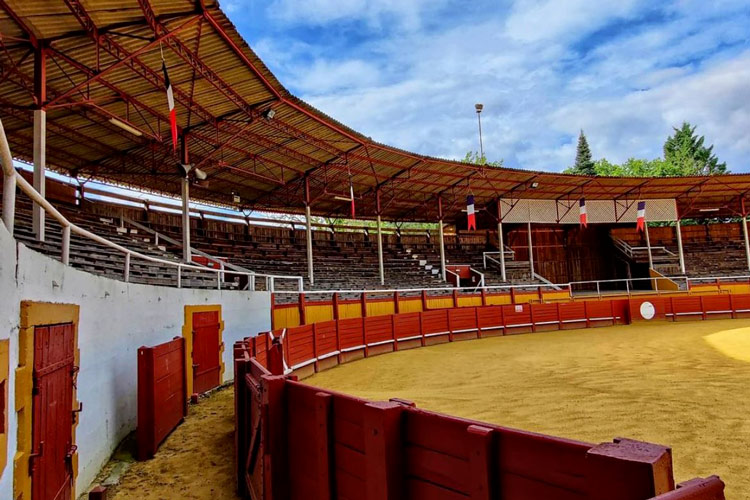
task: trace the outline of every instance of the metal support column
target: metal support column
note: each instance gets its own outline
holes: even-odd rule
[[[41,196],[45,198],[46,141],[46,112],[44,106],[47,100],[46,89],[46,50],[43,44],[39,43],[34,56],[34,93],[35,107],[33,117],[33,187]],[[33,202],[32,219],[32,227],[37,239],[45,242],[45,210],[38,204]]]
[[[649,269],[653,269],[653,259],[648,227],[648,222],[645,222],[644,229],[647,247],[649,264]]]
[[[531,276],[532,280],[533,280],[535,272],[534,263],[533,251],[532,236],[531,222],[527,222],[528,244],[529,260]]]
[[[186,177],[181,180],[182,188],[182,233],[183,257],[184,261],[188,263],[192,262],[190,234],[190,219],[189,196],[189,179]]]
[[[310,201],[309,179],[305,176],[305,202],[306,224],[307,250],[308,276],[311,287],[314,283],[313,251],[312,244],[311,212]]]
[[[681,231],[681,221],[679,218],[676,222],[676,234],[678,247],[679,261],[680,269],[682,274],[685,275],[686,273],[686,269],[684,257],[683,246]]]
[[[182,180],[182,230],[183,258],[186,263],[192,263],[191,244],[191,231],[190,218],[189,195],[189,182],[187,170],[185,176]],[[188,145],[188,140],[187,135],[183,135],[181,139],[180,155],[180,159],[186,170],[190,169]]]
[[[743,234],[745,246],[746,259],[748,270],[750,270],[750,240],[748,236],[747,219],[747,215],[743,215],[742,220]]]
[[[13,165],[12,157],[2,123],[0,120],[0,165],[2,168],[4,181],[3,188],[3,206],[2,219],[7,229],[12,235],[14,230],[15,208],[16,180],[16,174]]]
[[[504,239],[502,226],[502,222],[501,203],[498,199],[497,207],[498,223],[497,227],[498,233],[498,245],[500,253],[501,275],[503,282],[507,281],[506,272],[505,260],[504,247]]]
[[[46,158],[46,111],[38,109],[34,110],[33,137],[33,187],[42,197],[46,197],[45,180]],[[45,211],[40,205],[34,202],[32,216],[33,231],[39,241],[45,241]]]
[[[442,281],[446,281],[445,251],[444,246],[443,214],[442,207],[442,198],[441,196],[438,197],[439,233],[439,239],[440,261],[441,277]]]
[[[381,287],[385,285],[383,252],[382,233],[381,211],[380,196],[380,192],[378,189],[376,192],[377,220],[377,235],[378,251],[379,273]]]

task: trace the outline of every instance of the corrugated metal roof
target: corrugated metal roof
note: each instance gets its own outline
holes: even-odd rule
[[[678,178],[626,178],[588,177],[479,166],[423,156],[376,143],[291,95],[253,52],[214,1],[174,0],[0,0],[0,97],[1,115],[16,157],[32,161],[33,109],[40,105],[47,110],[47,157],[50,168],[86,178],[91,177],[169,194],[179,194],[178,154],[172,150],[161,64],[163,53],[174,89],[179,129],[187,138],[190,160],[208,173],[209,181],[192,189],[194,198],[231,206],[234,193],[241,197],[243,207],[297,213],[304,211],[305,178],[309,183],[312,211],[319,215],[347,215],[350,204],[336,197],[347,197],[352,180],[359,217],[373,217],[376,212],[376,193],[379,189],[383,217],[394,220],[436,220],[439,196],[447,218],[459,217],[468,193],[474,194],[477,207],[492,211],[497,198],[590,199],[676,198],[684,215],[701,216],[700,208],[720,208],[709,216],[737,214],[750,184],[750,174]],[[35,101],[35,56],[45,53],[47,96],[42,104]],[[114,117],[141,131],[140,138],[108,122]],[[269,108],[276,112],[272,120],[262,117]]]

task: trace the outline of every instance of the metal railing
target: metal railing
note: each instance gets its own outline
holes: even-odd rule
[[[64,216],[15,170],[5,134],[0,121],[0,157],[4,177],[3,220],[12,235],[15,217],[15,190],[17,186],[48,214],[62,226],[61,255],[62,264],[70,265],[70,243],[71,235],[75,234],[122,253],[125,257],[123,271],[123,278],[125,282],[130,282],[131,260],[136,259],[176,269],[176,284],[178,288],[182,288],[182,273],[186,270],[201,272],[212,273],[216,274],[217,289],[221,289],[225,270],[221,268],[217,269],[186,263],[167,260],[140,253],[108,240],[71,222]],[[265,279],[267,291],[274,292],[276,280],[288,280],[297,282],[298,293],[304,291],[303,277],[297,276],[270,275],[247,272],[231,271],[232,275],[247,276],[250,290],[255,290],[255,283],[258,278]]]
[[[627,256],[632,259],[636,258],[636,253],[644,252],[648,252],[649,248],[648,246],[638,246],[636,247],[632,246],[620,238],[612,237],[612,241],[619,250]],[[652,253],[657,252],[662,252],[671,259],[676,259],[680,257],[665,246],[651,246],[650,248]]]
[[[487,269],[487,262],[488,260],[500,266],[503,264],[498,260],[491,256],[498,255],[502,253],[499,251],[492,251],[490,252],[483,252],[483,265],[484,269]],[[510,256],[510,260],[515,260],[515,251],[510,248],[505,248],[503,253]]]

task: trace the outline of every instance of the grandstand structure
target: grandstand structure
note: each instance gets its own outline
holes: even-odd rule
[[[176,356],[184,388],[151,404],[180,411],[186,399],[235,378],[235,364],[262,386],[297,371],[399,348],[399,340],[423,345],[488,330],[522,332],[552,325],[601,326],[631,321],[723,316],[743,317],[750,288],[750,255],[746,203],[750,174],[663,178],[592,177],[467,164],[408,152],[375,142],[291,95],[252,51],[214,0],[127,0],[116,5],[98,0],[49,2],[0,0],[0,154],[3,170],[0,276],[2,330],[0,334],[0,382],[4,425],[0,437],[0,496],[26,499],[71,498],[86,491],[118,443],[142,422],[140,403],[144,385],[160,356]],[[675,490],[667,448],[577,444],[575,452],[596,457],[601,476],[589,470],[578,498],[723,498],[719,479],[697,480]],[[268,470],[239,470],[239,489],[255,499],[269,498],[244,480],[275,483],[280,498],[303,498],[276,484],[295,479],[278,475],[291,457],[276,443],[266,443],[266,459],[278,465],[271,477]],[[393,464],[367,461],[367,498],[397,498]],[[452,422],[473,428],[471,442],[480,448],[505,431]],[[628,463],[638,463],[637,486],[618,497],[611,486],[631,474]],[[466,196],[475,199],[478,230],[466,231]],[[543,463],[565,461],[569,445],[551,438],[563,451],[539,454]],[[408,418],[411,410],[383,408],[375,419]],[[643,232],[635,230],[638,202],[645,202],[647,224]],[[176,335],[185,341],[158,352],[137,349],[169,342]],[[354,206],[357,220],[347,225],[327,225],[324,220],[349,217]],[[552,498],[522,490],[496,498]],[[245,458],[255,444],[238,440],[238,457]],[[589,226],[579,225],[579,205],[585,198]],[[170,89],[176,121],[172,128],[166,89]],[[238,421],[238,435],[245,436],[250,421]],[[402,229],[401,224],[423,222],[425,229]],[[151,366],[141,365],[141,353],[150,352]],[[68,181],[50,179],[47,169],[63,175]],[[490,498],[480,487],[470,498]],[[399,457],[389,448],[379,456]],[[91,180],[111,187],[88,187]],[[131,188],[128,195],[112,186]]]

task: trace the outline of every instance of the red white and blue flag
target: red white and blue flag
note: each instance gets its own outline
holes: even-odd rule
[[[354,219],[356,218],[355,207],[355,200],[352,182],[350,180],[350,190],[351,210],[351,218]]]
[[[645,230],[646,224],[645,214],[646,210],[646,201],[639,201],[637,207],[637,230],[641,232]]]
[[[177,127],[176,112],[174,102],[173,91],[165,62],[162,60],[162,68],[164,76],[166,93],[168,102],[171,133],[173,146],[173,150],[176,151],[178,139]]]
[[[580,225],[582,225],[585,229],[587,226],[587,211],[586,207],[585,198],[581,198],[579,201],[579,210],[580,214],[579,217]]]
[[[476,220],[475,215],[474,196],[470,194],[467,198],[467,222],[468,230],[472,230],[472,229],[476,230]]]

